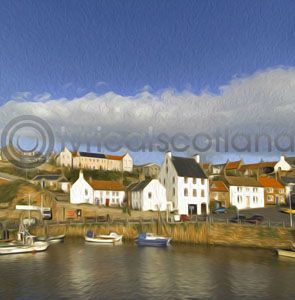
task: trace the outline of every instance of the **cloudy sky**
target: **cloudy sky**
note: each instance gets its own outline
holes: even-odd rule
[[[118,150],[117,145],[132,148],[137,163],[152,160],[161,161],[163,155],[158,152],[171,148],[176,152],[185,152],[186,156],[198,151],[206,159],[220,160],[243,157],[247,160],[255,160],[264,157],[272,159],[282,153],[293,152],[295,97],[295,1],[217,1],[157,0],[125,1],[25,1],[3,0],[0,12],[0,125],[2,130],[15,116],[32,114],[40,117],[50,124],[54,132],[57,149],[63,142],[73,147],[84,146],[90,142],[93,152],[103,143],[101,151]],[[255,149],[255,138],[263,135],[257,149]],[[268,148],[270,137],[272,148]]]

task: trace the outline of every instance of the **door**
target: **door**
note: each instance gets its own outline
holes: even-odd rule
[[[109,206],[110,202],[110,199],[108,197],[106,200],[106,206]]]

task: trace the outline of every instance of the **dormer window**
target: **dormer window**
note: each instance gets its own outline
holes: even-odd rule
[[[184,177],[184,183],[188,183],[188,178],[186,177]]]

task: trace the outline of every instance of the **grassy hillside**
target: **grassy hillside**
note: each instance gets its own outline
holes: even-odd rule
[[[97,180],[109,180],[118,181],[123,179],[124,186],[125,185],[131,184],[130,183],[138,180],[138,175],[137,173],[127,172],[111,171],[95,170],[84,170],[83,173],[85,178],[93,177],[92,178],[92,179]],[[79,170],[77,169],[70,169],[66,168],[68,169],[64,169],[64,174],[68,179],[69,181],[73,182],[77,180],[79,176]]]
[[[19,188],[25,183],[21,180],[16,180],[18,181],[14,181],[10,182],[0,185],[0,203],[10,203],[16,198]]]

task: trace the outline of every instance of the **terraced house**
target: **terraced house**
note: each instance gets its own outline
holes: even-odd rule
[[[159,177],[160,181],[166,189],[167,197],[167,202],[172,202],[174,210],[181,214],[187,215],[192,214],[205,214],[209,212],[209,184],[208,179],[201,166],[200,165],[200,161],[199,154],[189,158],[172,156],[172,152],[167,152],[163,164],[162,164]]]
[[[259,179],[260,184],[264,187],[265,199],[265,205],[276,205],[283,204],[286,202],[285,189],[284,185],[274,178],[270,177],[262,176]]]
[[[133,169],[133,160],[131,156],[127,153],[121,156],[115,155],[110,155],[99,153],[82,152],[82,151],[71,152],[66,146],[63,151],[58,155],[56,161],[58,166],[63,166],[78,169],[91,169],[96,170],[119,171],[124,171],[131,172]]]

